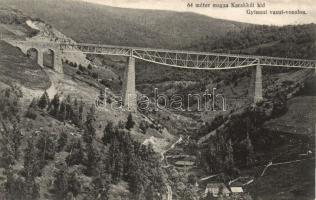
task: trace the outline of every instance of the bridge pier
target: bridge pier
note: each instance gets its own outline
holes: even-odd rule
[[[135,58],[130,56],[129,58],[128,56],[128,63],[127,67],[125,71],[125,74],[123,82],[123,103],[124,107],[128,109],[130,111],[136,111],[137,109],[137,98],[135,80]]]
[[[53,67],[55,71],[59,73],[63,73],[62,58],[62,53],[60,51],[56,50],[54,50],[54,54]]]
[[[256,67],[255,72],[255,86],[254,99],[254,103],[257,103],[262,101],[263,100],[262,87],[262,69],[260,64],[259,63]]]
[[[37,62],[43,69],[44,65],[43,56],[43,51],[38,49],[37,56]]]

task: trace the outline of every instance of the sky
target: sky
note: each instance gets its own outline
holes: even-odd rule
[[[258,24],[277,25],[312,23],[316,23],[316,0],[243,0],[230,0],[232,1],[224,0],[79,0],[82,1],[118,7],[129,8],[150,9],[169,10],[183,12],[193,12],[209,16],[211,17],[245,22]],[[307,15],[270,15],[272,14],[264,15],[250,15],[246,13],[246,9],[255,10],[267,10],[268,12],[271,10],[297,10],[306,11]],[[238,3],[247,3],[254,2],[255,4],[260,3],[265,3],[265,8],[213,8],[212,4],[229,4],[233,2]],[[187,7],[188,2],[193,4],[200,3],[210,4],[211,7]]]

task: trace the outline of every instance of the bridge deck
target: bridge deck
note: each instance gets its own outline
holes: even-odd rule
[[[81,43],[73,44],[60,43],[61,49],[66,52],[73,52],[80,51],[84,53],[91,54],[117,55],[122,56],[131,56],[143,60],[154,63],[166,65],[174,67],[208,69],[227,69],[247,67],[256,65],[271,66],[291,67],[300,68],[309,68],[313,69],[316,68],[316,60],[299,59],[263,56],[217,53],[177,50],[161,49],[137,47],[121,46],[112,45],[90,44]]]
[[[68,43],[46,42],[27,40],[29,41],[13,41],[14,44],[28,46],[32,47],[37,45],[40,46],[59,46],[60,50],[64,52],[81,52],[87,54],[94,54],[111,55],[131,57],[150,62],[169,66],[173,67],[188,68],[216,70],[217,69],[221,70],[226,69],[240,68],[254,66],[259,64],[263,66],[277,66],[281,67],[304,68],[316,69],[316,60],[297,59],[291,58],[272,57],[251,55],[242,55],[234,54],[216,53],[192,51],[161,49],[123,46],[97,44],[77,43]]]

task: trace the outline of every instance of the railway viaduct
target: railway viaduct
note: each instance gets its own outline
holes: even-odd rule
[[[137,110],[137,99],[135,85],[135,59],[138,59],[153,63],[174,67],[199,70],[221,70],[238,69],[248,67],[254,68],[255,84],[254,103],[259,102],[263,100],[262,81],[262,67],[269,66],[292,68],[313,69],[316,71],[316,61],[314,60],[295,59],[274,57],[247,55],[240,55],[202,52],[160,49],[134,47],[92,44],[76,43],[77,44],[63,43],[30,41],[11,41],[6,41],[15,46],[20,48],[22,52],[26,54],[30,49],[34,49],[37,53],[37,61],[39,65],[43,67],[43,52],[49,50],[53,56],[53,69],[59,73],[63,73],[62,62],[61,58],[63,52],[81,52],[85,54],[96,54],[118,56],[123,56],[128,58],[128,62],[123,83],[123,104],[129,108],[129,110]]]

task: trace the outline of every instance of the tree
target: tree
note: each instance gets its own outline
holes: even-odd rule
[[[134,127],[135,123],[133,120],[132,114],[130,112],[127,119],[126,126],[125,127],[129,130]]]
[[[93,104],[90,108],[89,112],[87,113],[85,125],[85,130],[83,136],[84,141],[87,143],[91,143],[94,137],[95,137],[96,129],[94,127],[94,122],[96,121],[95,112],[95,108]]]
[[[108,144],[112,137],[113,137],[114,131],[113,123],[112,122],[108,122],[108,123],[105,128],[103,132],[103,135],[102,140],[105,145]]]
[[[109,171],[112,176],[112,180],[116,183],[117,183],[121,180],[123,173],[124,169],[122,168],[124,167],[123,160],[123,153],[121,149],[120,150],[119,142],[117,138],[114,138],[111,142],[111,144],[109,150],[109,156],[108,167]]]
[[[188,176],[188,183],[192,184],[190,185],[195,185],[195,184],[197,181],[197,177],[195,175],[191,174]]]
[[[34,200],[38,199],[40,195],[39,193],[40,189],[39,185],[35,182],[35,177],[31,176],[26,176],[25,181],[25,200]]]
[[[140,125],[139,126],[139,127],[143,134],[145,134],[148,127],[148,123],[147,125],[146,121],[141,121]]]
[[[3,166],[6,170],[7,169],[12,165],[15,163],[14,154],[13,150],[10,144],[11,143],[3,143],[1,146],[2,157],[1,158],[2,168]]]
[[[63,163],[62,162],[58,168],[57,172],[55,174],[54,189],[55,199],[58,200],[64,200],[67,198],[67,194],[69,189],[68,190],[69,185],[67,179],[66,169],[66,165]]]
[[[226,145],[226,154],[227,152],[226,159],[226,163],[225,163],[227,168],[230,168],[234,166],[234,159],[233,155],[234,155],[232,142],[230,138],[229,137],[228,143]]]
[[[111,183],[111,179],[109,174],[102,172],[97,176],[94,176],[92,182],[92,191],[91,189],[89,196],[90,194],[89,199],[94,199],[107,200],[108,198],[108,194],[110,187]]]
[[[75,98],[73,103],[73,107],[72,122],[79,127],[81,127],[82,123],[82,119],[80,115],[80,108],[78,104],[77,98]],[[82,115],[82,112],[81,114]]]
[[[72,193],[74,197],[78,197],[77,196],[81,191],[81,184],[78,179],[76,171],[71,173],[67,175],[68,195],[70,191]]]
[[[38,102],[38,107],[42,109],[45,109],[49,104],[49,97],[46,90],[45,91],[40,98]]]
[[[38,165],[37,155],[37,151],[35,146],[34,143],[34,139],[35,138],[31,137],[27,139],[27,147],[25,151],[24,158],[24,167],[25,185],[25,199],[30,200],[37,199],[39,196],[39,186],[35,181],[35,177],[40,174],[40,169]]]
[[[247,164],[246,162],[247,166],[248,166],[254,163],[254,150],[251,140],[249,136],[249,133],[247,132],[246,142],[246,146],[248,154],[246,160]]]
[[[83,118],[84,104],[82,100],[81,99],[79,106],[79,115],[80,125],[81,125]]]
[[[49,113],[53,116],[58,117],[59,109],[60,102],[59,95],[57,94],[55,94],[50,104],[49,105],[48,109]]]
[[[59,120],[64,122],[66,119],[66,113],[67,115],[66,110],[66,105],[64,101],[63,100],[60,104],[59,117],[58,118]]]
[[[97,174],[97,171],[98,163],[100,159],[100,155],[98,149],[97,149],[95,144],[91,143],[88,143],[87,146],[87,159],[86,163],[87,171],[87,175],[92,176]]]
[[[33,102],[31,102],[25,115],[25,117],[35,120],[37,116],[37,113],[35,111],[38,107],[37,105],[38,103],[36,99],[34,97],[32,101]]]
[[[13,125],[12,136],[11,135],[12,141],[12,143],[14,154],[15,159],[18,159],[19,155],[19,148],[21,145],[21,141],[23,137],[21,133],[21,130],[19,126],[18,127],[18,123],[15,122]]]
[[[65,119],[68,120],[71,118],[72,114],[72,108],[71,101],[71,97],[68,95],[66,98],[65,102],[66,106],[66,115]]]
[[[79,140],[73,143],[69,154],[66,159],[66,164],[67,162],[68,166],[77,165],[83,163],[84,155],[83,149],[82,146],[81,140]]]
[[[1,151],[2,155],[1,160],[2,168],[3,166],[6,170],[7,169],[12,165],[15,163],[15,157],[14,148],[12,144],[11,135],[11,133],[9,129],[5,123],[1,120],[3,130],[0,130],[1,136],[2,134],[1,143]]]
[[[39,198],[39,186],[35,181],[34,177],[23,177],[19,174],[18,173],[14,173],[12,169],[10,169],[5,171],[6,177],[6,181],[4,185],[5,193],[5,199],[10,200],[35,200]]]
[[[68,138],[68,134],[66,132],[62,131],[57,142],[57,150],[58,152],[62,151],[64,147],[67,143]]]
[[[10,200],[24,200],[25,198],[25,193],[24,189],[25,183],[25,179],[19,175],[14,173],[13,172],[12,170],[8,170],[7,172],[6,170],[6,181],[4,185],[5,189],[5,199]]]
[[[10,121],[15,120],[19,121],[20,119],[20,114],[21,108],[20,103],[20,99],[23,95],[19,87],[15,86],[11,86],[10,88],[7,88],[1,91],[0,94],[0,115],[3,119],[4,120],[8,120]]]
[[[33,136],[27,139],[27,148],[25,149],[24,158],[24,171],[25,177],[34,177],[40,174],[40,170],[38,166],[37,150],[34,143],[35,141]]]
[[[45,166],[47,162],[47,160],[52,160],[54,159],[55,151],[55,143],[52,137],[52,136],[47,133],[42,133],[39,137],[36,147],[38,148],[38,157],[40,160],[40,166],[41,168]]]

